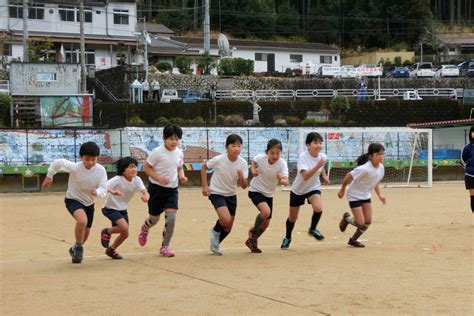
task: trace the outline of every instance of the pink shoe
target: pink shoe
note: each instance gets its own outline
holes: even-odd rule
[[[138,241],[140,245],[141,246],[145,246],[147,242],[147,238],[148,232],[145,232],[142,226],[141,231],[138,237]]]
[[[166,257],[171,257],[175,256],[175,254],[173,250],[168,246],[162,246],[160,249],[160,254],[164,255]]]

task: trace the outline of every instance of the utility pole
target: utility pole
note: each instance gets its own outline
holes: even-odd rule
[[[144,48],[144,60],[145,80],[144,80],[147,84],[148,80],[148,42],[149,36],[147,32],[146,18],[144,16],[143,21],[144,21],[143,30]]]
[[[204,29],[204,50],[205,54],[209,54],[210,50],[210,19],[209,12],[210,8],[209,4],[209,0],[205,0],[205,4]]]
[[[84,13],[83,0],[80,0],[80,48],[81,70],[81,93],[87,93],[86,76],[85,52],[85,47],[84,26]]]
[[[28,19],[28,0],[23,0],[23,62],[29,62],[29,56],[28,37],[28,23],[27,25]]]

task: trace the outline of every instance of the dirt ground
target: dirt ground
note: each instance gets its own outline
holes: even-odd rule
[[[334,189],[323,190],[324,212],[319,227],[327,239],[318,242],[306,234],[312,212],[307,204],[301,209],[290,250],[280,250],[288,211],[289,191],[277,191],[274,202],[275,208],[270,227],[259,240],[263,254],[251,254],[243,243],[257,212],[244,191],[239,191],[237,215],[234,230],[222,244],[223,256],[217,257],[209,253],[209,231],[217,217],[209,201],[202,196],[199,188],[180,188],[180,206],[174,238],[171,245],[176,252],[175,258],[164,258],[157,253],[161,242],[162,221],[151,231],[147,246],[139,247],[137,240],[138,231],[146,214],[146,205],[136,196],[130,206],[130,238],[118,249],[125,260],[113,260],[105,256],[100,243],[100,231],[110,223],[100,212],[101,200],[96,203],[96,215],[90,238],[85,245],[85,258],[82,264],[72,264],[67,249],[73,242],[73,221],[63,205],[64,192],[9,194],[0,194],[0,210],[1,315],[57,315],[73,314],[106,315],[188,314],[205,315],[234,314],[302,315],[443,314],[458,315],[471,314],[474,309],[473,280],[473,216],[469,208],[469,199],[462,182],[434,183],[433,188],[384,188],[388,203],[383,207],[379,201],[374,201],[374,222],[362,238],[367,247],[358,249],[347,246],[347,241],[354,228],[349,226],[345,234],[338,231],[338,222],[347,205],[346,200],[339,200]]]

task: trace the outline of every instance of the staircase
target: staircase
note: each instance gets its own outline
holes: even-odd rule
[[[110,101],[117,104],[118,100],[117,99],[111,91],[97,78],[90,78],[87,80],[89,80],[91,84],[93,89],[94,89],[96,98],[98,98],[104,101]]]
[[[12,100],[12,127],[23,128],[41,127],[41,120],[40,105],[39,107],[40,101],[39,97],[31,96],[14,96]]]

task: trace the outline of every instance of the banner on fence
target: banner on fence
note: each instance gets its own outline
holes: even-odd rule
[[[49,96],[40,98],[41,124],[42,127],[63,127],[65,126],[92,127],[92,98],[89,96]]]

